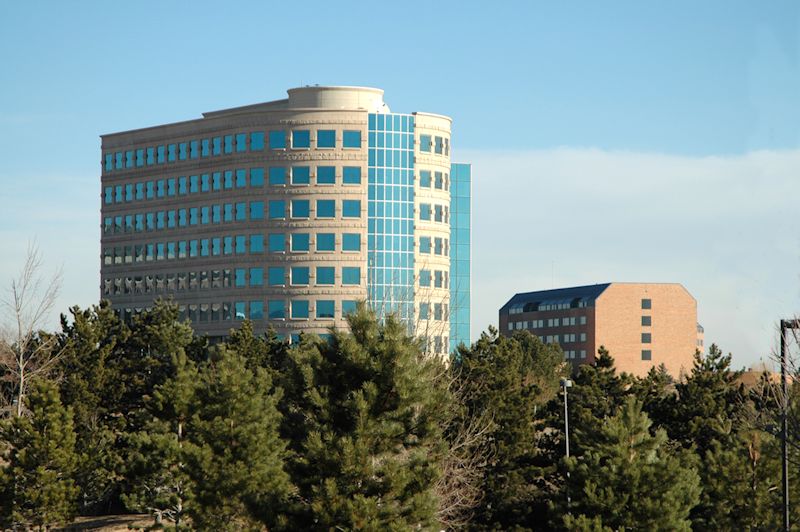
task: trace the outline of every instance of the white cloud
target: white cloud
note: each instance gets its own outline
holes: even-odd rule
[[[773,349],[776,336],[774,329],[777,320],[800,312],[800,219],[797,206],[800,199],[800,151],[761,151],[730,157],[695,157],[566,148],[552,150],[513,152],[459,151],[455,160],[473,162],[473,336],[497,321],[497,310],[516,292],[611,281],[680,282],[698,299],[699,321],[705,326],[707,343],[715,342],[734,354],[734,365],[749,365]]]

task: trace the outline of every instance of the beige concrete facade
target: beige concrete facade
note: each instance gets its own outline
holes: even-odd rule
[[[559,343],[564,351],[566,359],[576,364],[594,362],[599,347],[604,346],[614,358],[618,371],[643,377],[653,367],[663,364],[673,377],[678,378],[691,370],[694,354],[702,340],[702,329],[697,322],[697,302],[681,284],[638,283],[611,283],[599,285],[518,294],[501,309],[499,319],[501,333],[509,335],[518,330],[528,330],[549,343]]]

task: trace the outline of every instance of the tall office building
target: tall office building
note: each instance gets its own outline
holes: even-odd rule
[[[499,325],[503,334],[509,335],[518,330],[527,330],[536,335],[544,342],[560,344],[567,360],[576,364],[594,362],[598,347],[604,346],[614,358],[618,371],[643,376],[653,367],[664,364],[669,373],[676,378],[692,369],[695,350],[703,351],[703,329],[697,322],[697,302],[681,284],[639,283],[607,283],[602,284],[520,293],[513,296],[499,311]]]
[[[250,318],[258,331],[271,326],[280,334],[295,337],[304,331],[325,335],[331,326],[345,327],[344,315],[364,299],[382,316],[391,312],[400,317],[414,333],[428,338],[430,351],[442,354],[461,341],[469,344],[471,166],[451,163],[451,119],[429,113],[393,114],[383,100],[383,91],[375,88],[315,86],[289,89],[287,99],[206,113],[200,119],[102,136],[102,240],[101,295],[126,317],[150,305],[156,297],[173,297],[199,333],[223,337],[240,319]]]

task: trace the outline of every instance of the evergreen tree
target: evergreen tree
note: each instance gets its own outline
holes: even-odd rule
[[[628,397],[617,413],[589,432],[579,427],[575,428],[583,442],[583,455],[564,460],[570,474],[567,479],[573,502],[564,514],[564,525],[567,529],[602,530],[624,530],[629,529],[663,531],[690,530],[689,512],[697,502],[700,493],[699,478],[688,453],[671,449],[665,432],[661,429],[651,435],[649,418],[641,410],[641,404],[635,397]]]
[[[72,478],[78,459],[74,451],[75,439],[71,411],[63,407],[59,400],[57,388],[48,382],[35,382],[25,400],[30,413],[30,417],[16,417],[0,424],[0,438],[6,447],[3,458],[5,463],[0,480],[1,487],[0,510],[5,526],[34,526],[42,528],[68,522],[74,515],[78,491]]]
[[[271,528],[278,524],[291,489],[288,475],[284,470],[285,443],[279,438],[280,414],[275,406],[280,394],[274,390],[267,372],[263,368],[247,369],[245,359],[234,353],[224,353],[216,364],[207,365],[200,373],[196,390],[196,410],[189,421],[186,434],[187,473],[192,483],[192,499],[187,511],[195,528],[206,530],[237,530],[260,529],[265,525]],[[190,387],[186,382],[183,386],[170,386],[161,390],[163,402],[173,408],[168,416],[178,420]]]
[[[362,306],[348,318],[352,334],[335,331],[330,342],[309,336],[303,338],[300,346],[285,353],[289,358],[274,362],[288,367],[285,373],[286,396],[280,407],[287,415],[283,431],[290,443],[292,454],[289,467],[299,492],[288,528],[399,530],[435,527],[437,504],[433,489],[440,474],[439,464],[445,449],[440,423],[447,401],[446,387],[442,384],[445,367],[439,359],[424,357],[416,341],[410,338],[404,326],[390,315],[382,325]]]
[[[537,337],[526,332],[518,333],[509,338],[497,334],[491,327],[471,348],[462,347],[453,366],[454,375],[467,388],[463,396],[466,417],[477,417],[486,415],[495,422],[491,433],[492,445],[483,474],[483,486],[484,496],[471,522],[471,527],[477,529],[507,528],[517,527],[530,528],[544,522],[549,476],[554,472],[551,465],[555,458],[543,442],[546,437],[544,430],[544,406],[557,394],[560,377],[565,376],[567,369],[561,350],[555,345],[546,345]]]

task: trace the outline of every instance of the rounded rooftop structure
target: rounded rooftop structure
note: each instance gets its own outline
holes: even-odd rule
[[[384,90],[375,88],[347,86],[318,86],[314,85],[290,89],[288,91],[289,98],[288,107],[293,108],[347,109],[361,109],[375,113],[386,113],[391,112],[383,100]]]

